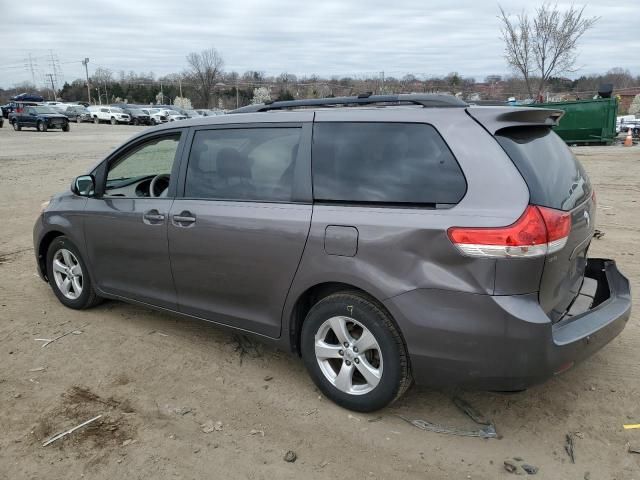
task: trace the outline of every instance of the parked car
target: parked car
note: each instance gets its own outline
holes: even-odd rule
[[[156,108],[142,108],[141,110],[149,115],[151,119],[152,124],[155,125],[168,122],[169,118],[160,109]]]
[[[61,113],[68,117],[70,121],[74,121],[77,123],[85,122],[89,122],[93,121],[92,115],[89,110],[85,107],[81,105],[65,105],[63,110],[61,108]]]
[[[213,116],[220,115],[224,114],[224,111],[220,110],[201,109],[197,110],[195,110],[203,116]]]
[[[600,349],[623,330],[631,311],[629,281],[619,272],[614,261],[586,256],[595,227],[595,194],[586,172],[552,128],[563,114],[560,110],[520,107],[471,107],[454,97],[441,95],[389,95],[287,101],[245,107],[225,116],[170,123],[139,133],[73,182],[71,189],[52,198],[34,225],[34,247],[38,269],[62,304],[75,309],[89,308],[105,297],[133,302],[246,332],[299,354],[317,387],[334,402],[356,411],[373,411],[399,398],[412,382],[434,386],[452,385],[515,392],[563,372]]]
[[[199,118],[203,116],[205,116],[196,111],[197,110],[188,109],[190,110],[185,110],[186,116],[189,118]]]
[[[3,128],[4,120],[4,118],[1,114],[0,116],[0,128]]]
[[[12,111],[11,106],[9,103],[1,106],[0,107],[2,115],[1,116],[6,119],[11,111]]]
[[[117,107],[95,105],[93,106],[87,107],[92,116],[95,124],[102,122],[108,122],[114,125],[121,123],[128,124],[131,120],[129,116],[123,112],[121,108]]]
[[[619,133],[627,133],[630,129],[634,138],[640,136],[640,119],[638,120],[629,120],[616,124],[616,131],[619,135]]]
[[[175,110],[167,109],[165,110],[161,110],[161,115],[163,115],[167,117],[169,122],[170,122],[187,119],[188,117]]]
[[[40,105],[34,106],[27,106],[11,113],[9,119],[15,131],[19,131],[24,127],[30,127],[35,128],[41,132],[45,132],[49,129],[58,128],[65,132],[70,131],[69,119],[64,115],[58,112],[50,106]]]
[[[144,112],[142,109],[136,108],[123,108],[123,112],[129,115],[130,119],[130,123],[133,125],[152,125],[153,123],[151,118],[149,114]]]

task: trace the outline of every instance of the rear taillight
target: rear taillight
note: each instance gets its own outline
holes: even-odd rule
[[[565,247],[571,226],[571,217],[570,213],[544,207],[529,205],[519,219],[511,225],[503,227],[479,228],[452,227],[448,229],[448,236],[457,248],[465,255],[477,257],[510,258],[543,256],[557,251]]]

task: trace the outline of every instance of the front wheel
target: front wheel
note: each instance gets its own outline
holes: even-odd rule
[[[70,123],[66,122],[68,123],[63,124],[62,129],[65,132],[69,132],[70,130]]]
[[[46,123],[42,121],[38,121],[37,124],[37,130],[40,132],[45,132],[47,131],[47,127]]]
[[[95,292],[85,263],[75,245],[66,236],[61,236],[54,239],[47,251],[47,274],[48,280],[54,293],[61,303],[70,308],[77,309],[86,309],[98,304],[101,300]]]
[[[77,124],[81,123],[81,119],[78,115],[75,120]]]
[[[15,131],[21,131],[21,127],[18,121],[16,120],[15,119],[12,123],[12,125]]]
[[[113,117],[111,117],[110,121],[111,125],[116,125],[117,122],[115,118]]]
[[[359,292],[346,292],[333,294],[323,299],[311,308],[303,324],[301,338],[302,358],[311,377],[321,391],[338,405],[355,411],[368,412],[383,408],[401,396],[411,384],[412,380],[406,348],[400,334],[391,317],[382,307]]]
[[[93,122],[94,120],[94,124],[97,124],[95,125],[99,124],[100,121],[98,117],[94,117]]]

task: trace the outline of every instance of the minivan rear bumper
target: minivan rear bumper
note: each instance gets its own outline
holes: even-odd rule
[[[405,338],[410,355],[413,375],[417,383],[432,386],[458,386],[491,390],[512,391],[524,389],[571,368],[576,363],[592,355],[614,338],[623,330],[630,315],[631,299],[629,282],[618,270],[613,260],[588,259],[586,276],[595,279],[598,284],[593,305],[590,309],[553,324],[539,305],[537,293],[507,296],[492,296],[440,290],[418,289],[388,299],[384,302],[398,323]]]

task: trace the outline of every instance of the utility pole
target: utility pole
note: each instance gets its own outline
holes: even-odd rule
[[[91,103],[91,91],[89,78],[88,71],[88,67],[89,59],[87,56],[82,62],[82,63],[85,67],[87,85],[88,101],[88,103]]]
[[[239,98],[238,85],[238,81],[236,77],[235,89],[236,91],[236,108],[239,108]]]
[[[182,90],[181,78],[179,78],[179,89],[181,99],[183,97]]]
[[[31,74],[33,85],[37,84],[36,83],[33,58],[31,54],[29,51],[28,58],[28,68]]]
[[[385,80],[384,75],[384,71],[382,71],[380,72],[381,78],[381,83],[380,94],[384,94],[384,82]]]
[[[48,76],[51,82],[51,90],[53,95],[53,99],[55,102],[56,98],[55,88],[54,85],[53,74],[49,73],[45,75]]]

